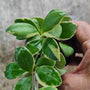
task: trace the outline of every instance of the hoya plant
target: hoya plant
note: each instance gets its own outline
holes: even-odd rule
[[[62,42],[65,40],[67,40],[73,37],[76,31],[77,27],[75,23],[70,22],[70,17],[66,17],[67,13],[63,11],[57,10],[59,9],[53,9],[55,10],[51,10],[43,20],[43,18],[35,17],[29,19],[23,18],[16,19],[14,24],[8,27],[6,31],[7,32],[17,37],[15,39],[22,40],[26,39],[27,41],[24,47],[17,47],[15,53],[15,62],[11,63],[6,67],[5,74],[6,78],[10,79],[14,79],[19,77],[21,78],[16,84],[14,88],[14,90],[59,90],[56,88],[62,84],[61,74],[62,75],[67,71],[63,69],[65,67],[66,61],[64,56],[68,57],[73,54],[74,50],[73,48]]]

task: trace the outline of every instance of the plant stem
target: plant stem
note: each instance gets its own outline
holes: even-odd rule
[[[33,76],[33,90],[36,90],[35,79],[35,73]]]
[[[33,76],[32,88],[32,90],[38,90],[38,83],[35,79],[35,73]]]

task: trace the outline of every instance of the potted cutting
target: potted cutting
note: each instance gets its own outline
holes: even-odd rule
[[[23,18],[25,19],[20,18],[15,20],[15,23],[7,28],[6,32],[7,32],[17,37],[15,39],[22,40],[26,39],[26,43],[24,47],[17,47],[15,51],[15,62],[11,63],[7,66],[5,70],[5,74],[6,78],[10,79],[14,79],[21,76],[23,77],[15,84],[14,90],[59,90],[56,88],[62,84],[61,74],[62,75],[67,71],[63,69],[65,67],[66,63],[65,57],[68,57],[74,53],[74,49],[62,42],[69,39],[73,37],[75,33],[77,28],[76,24],[74,24],[71,22],[70,21],[70,17],[66,17],[67,13],[63,11],[61,11],[57,9],[53,9],[46,15],[45,19],[37,17],[34,17],[29,19]]]

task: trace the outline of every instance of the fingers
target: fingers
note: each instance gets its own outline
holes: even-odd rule
[[[78,40],[81,44],[86,41],[89,40],[90,40],[90,26],[87,22],[81,21],[71,21],[76,24],[77,24],[77,27],[76,36]]]
[[[82,47],[84,54],[89,48],[90,50],[90,40],[85,41],[82,45]]]
[[[61,86],[60,86],[59,90],[90,90],[90,76],[88,77],[82,74],[77,74],[67,73],[62,76],[63,77],[63,81]]]
[[[77,72],[85,74],[88,73],[86,74],[90,73],[90,68],[89,70],[90,66],[90,25],[88,23],[80,21],[75,21],[72,23],[76,23],[78,27],[77,29],[76,36],[79,42],[81,43],[84,54],[84,57],[78,67],[73,73],[79,73]]]
[[[60,88],[63,90],[89,90],[90,89],[89,85],[90,86],[87,82],[90,81],[90,25],[88,23],[80,21],[71,21],[76,24],[77,24],[78,28],[77,26],[76,36],[78,40],[82,46],[83,50],[85,54],[81,62],[78,67],[73,73],[69,73],[65,74],[62,76],[63,82]],[[86,83],[86,87],[85,85]]]
[[[80,64],[77,69],[73,72],[73,74],[77,73],[89,76],[90,78],[90,49],[88,49],[85,54]]]

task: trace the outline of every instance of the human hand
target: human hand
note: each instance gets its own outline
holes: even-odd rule
[[[90,90],[90,25],[88,23],[81,21],[73,21],[73,23],[77,24],[78,28],[77,29],[76,36],[82,47],[84,54],[84,56],[81,62],[78,67],[75,71],[71,73],[67,73],[62,76],[63,82],[60,88],[60,90]]]

